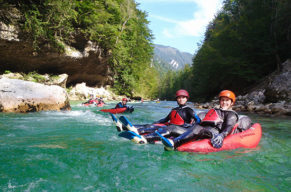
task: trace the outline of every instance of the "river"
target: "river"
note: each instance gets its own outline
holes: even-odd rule
[[[109,114],[97,111],[101,108],[80,106],[80,102],[71,102],[72,111],[58,112],[43,112],[19,114],[0,113],[0,191],[139,191],[251,191],[290,191],[291,185],[291,117],[271,117],[252,114],[248,114],[254,122],[258,122],[262,125],[263,133],[259,146],[253,150],[242,149],[205,154],[168,151],[163,151],[163,146],[158,144],[138,145],[119,136]],[[152,102],[146,103],[128,103],[136,108],[132,114],[123,114],[135,124],[149,123],[166,116],[172,107],[176,106],[176,102],[163,102],[159,103]],[[112,108],[116,103],[110,103],[102,108]]]

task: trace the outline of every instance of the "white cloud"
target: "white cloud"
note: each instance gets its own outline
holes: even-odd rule
[[[174,35],[167,30],[169,29],[163,29],[163,30],[162,34],[168,38],[174,38]]]
[[[167,18],[156,15],[149,15],[152,17],[160,20],[163,21],[170,23],[179,24],[179,21],[172,19]]]
[[[222,0],[155,0],[155,2],[192,2],[196,4],[198,8],[198,11],[193,13],[193,18],[189,20],[180,21],[154,15],[150,15],[155,18],[166,22],[175,24],[173,28],[169,29],[164,29],[164,34],[173,34],[168,37],[173,36],[199,36],[203,35],[207,25],[209,24],[209,22],[213,20],[215,15],[217,12],[222,6]],[[146,0],[147,2],[151,0]]]

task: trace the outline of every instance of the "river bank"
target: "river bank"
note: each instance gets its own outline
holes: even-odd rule
[[[280,115],[284,115],[291,116],[290,87],[291,65],[290,60],[283,65],[284,67],[282,72],[277,74],[273,74],[263,86],[258,87],[247,94],[238,96],[233,109],[239,112],[247,112],[279,116]],[[56,76],[51,76],[47,74],[43,75],[34,73],[28,74],[24,74],[7,72],[7,73],[0,76],[0,78],[16,79],[28,82],[37,82],[49,86],[58,86],[63,88],[67,96],[62,96],[62,98],[67,97],[69,101],[85,101],[93,97],[102,97],[105,102],[112,101],[120,101],[124,96],[115,94],[110,90],[110,86],[104,87],[90,87],[85,84],[87,83],[80,83],[68,88],[66,84],[68,76],[67,74],[63,74]],[[193,107],[197,109],[209,109],[218,105],[218,98],[214,98],[212,101],[204,103],[193,103]],[[31,111],[31,109],[40,108],[38,103],[35,107],[27,108],[27,111]],[[136,97],[131,100],[133,101],[140,100],[142,97]],[[6,92],[1,89],[0,94],[6,94]],[[58,99],[56,98],[54,103],[59,103]],[[23,87],[19,87],[18,90],[23,90]],[[32,101],[28,105],[34,105]],[[24,108],[20,112],[26,112]],[[276,87],[276,89],[274,88],[270,91],[271,87]],[[270,96],[270,92],[274,93]],[[70,107],[66,105],[68,110]],[[267,102],[269,101],[276,101],[274,102]],[[264,85],[268,83],[268,86]],[[15,110],[16,112],[20,110]],[[37,87],[35,91],[37,91]],[[3,103],[3,96],[2,101]]]
[[[274,116],[280,116],[282,115],[291,116],[291,104],[284,101],[276,103],[258,104],[256,104],[252,101],[248,102],[244,101],[245,104],[235,104],[232,109],[238,112],[248,112],[252,113],[269,115]],[[214,107],[219,107],[218,103],[218,99],[210,102],[204,103],[193,103],[193,107],[197,109],[210,109]]]
[[[277,116],[280,115],[284,115],[291,116],[291,60],[286,60],[282,65],[281,71],[276,71],[263,79],[261,82],[249,89],[248,93],[244,95],[240,95],[236,97],[236,101],[233,109],[236,111],[249,112],[253,113],[273,115]],[[216,96],[212,101],[205,103],[194,103],[195,108],[202,109],[208,109],[213,107],[218,104],[218,99]]]
[[[80,100],[85,101],[91,98],[102,97],[105,102],[118,100],[119,102],[124,96],[114,94],[110,89],[110,87],[90,87],[86,86],[86,83],[80,83],[68,88],[65,86],[69,75],[65,74],[56,75],[52,76],[47,74],[42,75],[32,72],[27,74],[21,73],[12,73],[8,71],[6,73],[0,76],[0,112],[9,112],[20,113],[56,110],[70,110],[71,108],[69,102],[70,101]]]

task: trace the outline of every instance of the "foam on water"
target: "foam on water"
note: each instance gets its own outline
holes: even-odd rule
[[[258,149],[254,150],[237,150],[206,154],[171,152],[165,152],[162,145],[139,145],[119,136],[114,124],[111,119],[110,115],[99,111],[100,108],[79,106],[74,104],[71,111],[60,112],[56,111],[21,114],[0,114],[0,191],[137,191],[263,191],[288,191],[290,187],[290,154],[290,129],[291,123],[290,118],[272,118],[256,115],[250,115],[254,122],[262,123],[263,130],[263,136]],[[172,108],[176,106],[176,102],[166,102],[156,103],[151,102],[147,103],[133,103],[136,110],[132,113],[117,114],[118,117],[124,115],[134,124],[150,123],[166,116]],[[114,107],[115,103],[107,104],[106,108]]]

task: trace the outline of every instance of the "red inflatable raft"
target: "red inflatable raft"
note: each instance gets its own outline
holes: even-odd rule
[[[81,104],[84,106],[89,106],[94,104],[86,103]]]
[[[98,104],[94,102],[92,103],[84,103],[81,105],[86,106],[92,106],[103,107],[104,105],[104,103],[98,103]],[[96,106],[96,104],[97,104],[97,105]]]
[[[262,132],[261,124],[255,123],[248,129],[242,132],[234,134],[232,134],[226,137],[223,142],[223,146],[219,149],[212,147],[210,140],[211,139],[207,139],[192,141],[188,142],[182,145],[177,148],[178,151],[191,152],[200,152],[204,153],[221,151],[224,150],[231,150],[239,148],[255,148],[259,143],[261,138]]]
[[[97,106],[98,107],[103,107],[104,105],[103,101],[102,103],[98,103]]]
[[[114,114],[121,113],[125,112],[127,109],[125,106],[124,108],[110,109],[102,109],[99,111],[105,112],[109,112]]]

